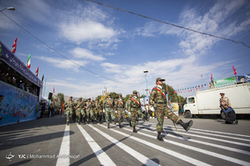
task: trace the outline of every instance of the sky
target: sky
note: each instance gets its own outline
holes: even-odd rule
[[[155,81],[157,77],[166,79],[165,83],[177,89],[207,84],[211,81],[211,73],[216,80],[234,76],[232,65],[236,68],[237,74],[242,75],[250,73],[250,48],[233,42],[190,31],[167,24],[169,23],[216,36],[242,42],[250,47],[250,0],[211,0],[207,1],[195,0],[180,0],[176,1],[168,0],[95,0],[101,3],[145,16],[149,18],[142,17],[137,15],[107,7],[106,6],[83,0],[24,0],[20,1],[12,0],[1,0],[0,9],[8,7],[15,7],[16,11],[5,10],[0,13],[0,39],[10,50],[15,39],[17,37],[17,47],[15,55],[25,63],[31,52],[31,71],[35,72],[39,65],[39,79],[44,75],[46,81],[45,96],[55,88],[55,93],[63,93],[67,96],[91,98],[101,95],[105,86],[108,92],[122,93],[124,97],[128,94],[132,94],[132,90],[137,90],[141,95],[146,93],[145,89],[152,89],[155,85]],[[194,95],[195,91],[179,94],[184,97]],[[144,71],[149,71],[145,77]],[[148,19],[153,18],[162,22]],[[5,14],[12,19],[7,18]]]

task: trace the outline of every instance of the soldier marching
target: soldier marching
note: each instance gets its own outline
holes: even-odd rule
[[[79,125],[82,119],[83,120],[83,124],[92,122],[94,124],[99,122],[101,125],[103,118],[103,113],[105,113],[105,120],[108,128],[110,128],[110,123],[113,121],[116,125],[116,116],[115,111],[117,111],[117,115],[119,126],[121,129],[121,124],[126,117],[127,116],[129,124],[134,129],[132,130],[135,134],[137,132],[136,127],[136,121],[141,117],[145,122],[146,116],[142,111],[140,99],[137,94],[139,93],[135,89],[133,92],[133,96],[129,95],[129,98],[125,103],[120,92],[119,97],[120,98],[116,99],[111,98],[111,93],[109,93],[107,98],[103,102],[98,99],[95,101],[93,101],[89,97],[86,101],[82,101],[81,97],[74,106],[71,95],[70,99],[65,104],[66,108],[67,122],[67,126],[69,123],[69,119],[70,115],[75,115],[77,121]],[[156,131],[158,132],[157,140],[164,141],[161,135],[163,128],[164,116],[171,120],[176,124],[180,125],[187,131],[189,130],[193,123],[192,119],[189,122],[185,123],[167,107],[166,89],[161,86],[166,79],[156,78],[156,86],[152,89],[149,100],[149,105],[154,107],[155,112],[157,119]],[[220,101],[224,101],[227,99],[223,95]],[[127,113],[126,116],[125,109]],[[220,103],[223,105],[223,102]]]

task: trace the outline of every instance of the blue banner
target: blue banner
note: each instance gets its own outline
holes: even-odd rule
[[[11,52],[0,40],[0,52],[1,60],[2,60],[12,68],[27,79],[31,82],[38,86],[38,87],[42,87],[42,82],[35,74],[30,71],[22,61],[13,54]]]
[[[0,81],[0,126],[4,126],[10,124],[32,120],[36,119],[36,112],[38,112],[39,103],[38,100],[38,96],[32,94]]]

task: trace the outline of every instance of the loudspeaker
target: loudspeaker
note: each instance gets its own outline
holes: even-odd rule
[[[51,100],[52,98],[53,93],[49,92],[48,99]]]

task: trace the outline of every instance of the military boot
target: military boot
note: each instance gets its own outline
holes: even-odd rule
[[[193,124],[193,122],[191,119],[189,122],[185,123],[181,120],[179,120],[177,124],[180,124],[187,132]]]
[[[121,122],[119,122],[119,128],[121,128]]]
[[[108,130],[110,128],[109,123],[108,121],[107,126]]]
[[[67,120],[67,125],[69,125],[69,122]]]
[[[160,141],[164,141],[164,139],[162,137],[161,132],[158,132],[157,140],[158,139]]]
[[[131,120],[129,120],[129,124],[131,128],[132,127]]]
[[[136,128],[135,130],[135,126],[133,126],[133,132],[136,133],[137,133]]]

